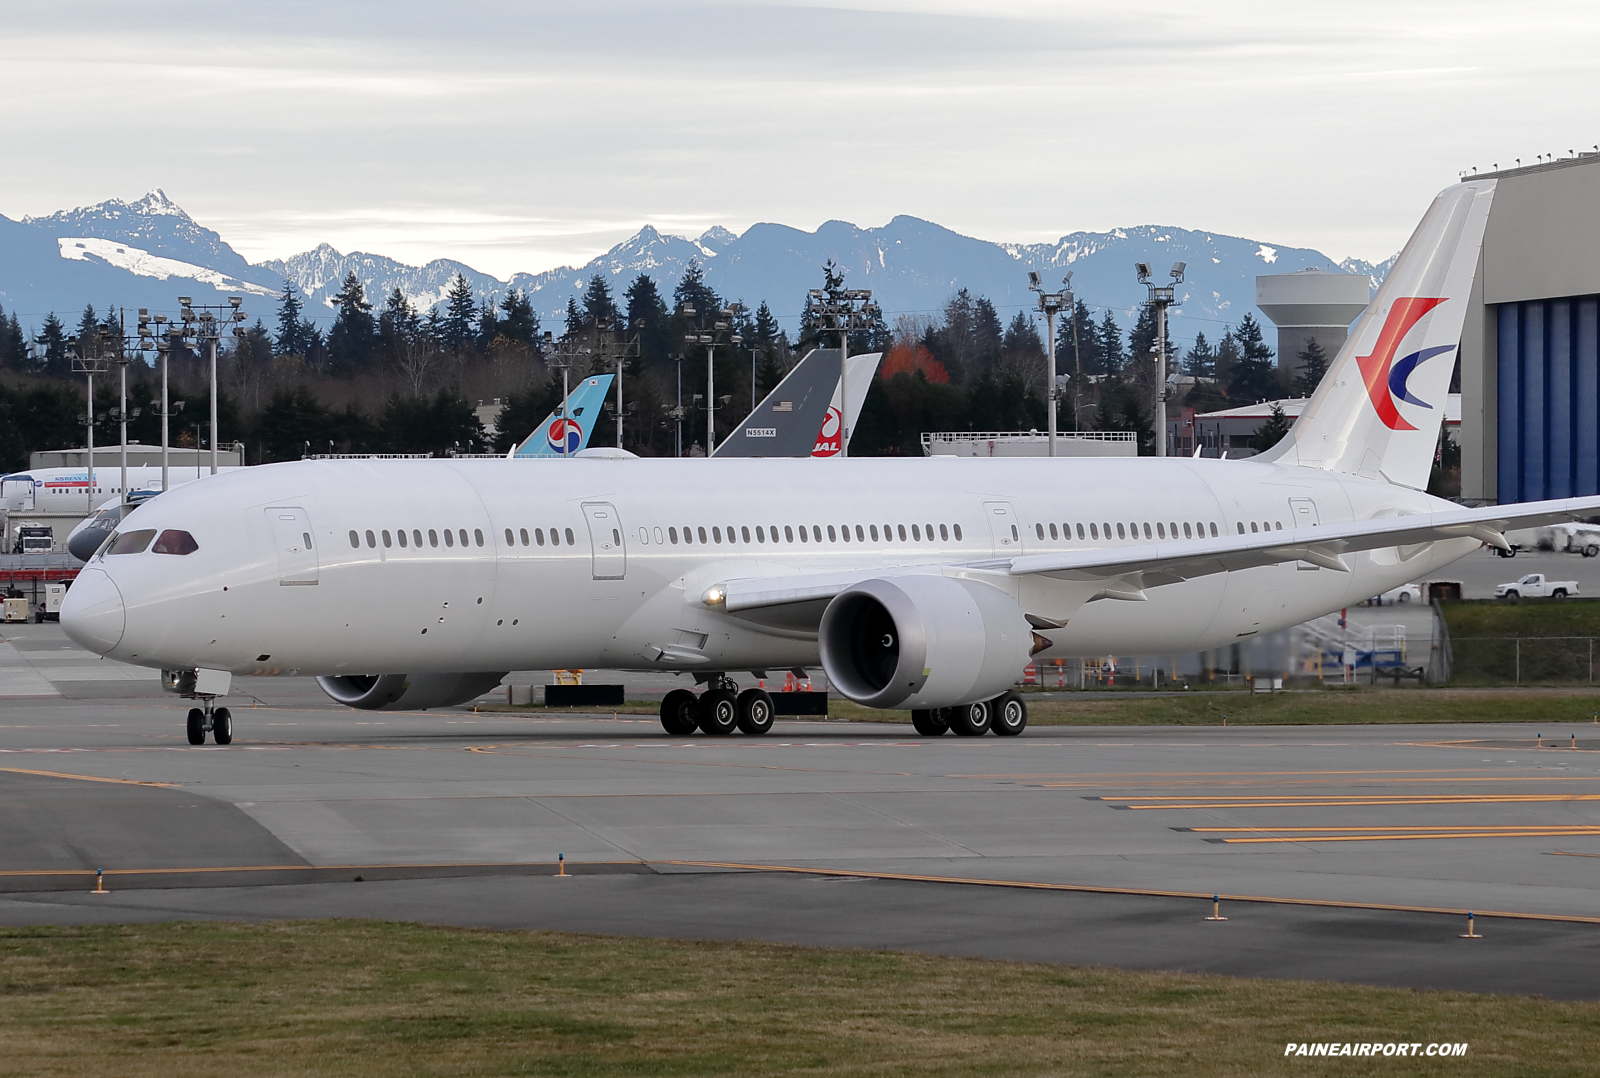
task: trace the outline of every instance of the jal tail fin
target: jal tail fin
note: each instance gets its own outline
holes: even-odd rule
[[[572,456],[586,448],[604,410],[605,400],[615,378],[612,373],[584,377],[569,393],[567,400],[553,412],[519,445],[508,456],[521,458]]]
[[[1437,196],[1350,334],[1288,435],[1276,447],[1255,459],[1358,475],[1416,489],[1426,489],[1444,414],[1446,398],[1496,182],[1491,179],[1454,185]]]
[[[840,352],[836,349],[815,349],[807,353],[785,377],[713,451],[715,457],[799,457],[836,455],[839,451],[837,434],[840,402]],[[847,381],[850,400],[850,428],[853,432],[881,356],[877,353],[850,356]]]

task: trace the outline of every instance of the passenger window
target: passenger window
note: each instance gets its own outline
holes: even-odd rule
[[[620,549],[622,546],[622,539],[619,529],[613,528],[613,541],[616,548]]]
[[[699,542],[704,545],[707,541],[707,536],[706,529],[702,526],[697,528]]]
[[[932,524],[925,524],[924,527],[925,534],[927,541],[932,542],[934,539],[934,528]]]
[[[639,537],[642,545],[647,545],[649,542],[649,537],[648,528],[642,526],[639,530]]]
[[[669,527],[668,532],[669,540],[672,545],[677,545],[678,541],[678,533],[676,527]]]
[[[408,539],[407,534],[404,529],[397,529],[396,536],[399,546],[403,548],[407,547],[408,543]]]
[[[352,548],[359,548],[360,544],[360,539],[358,533],[354,530],[349,531],[349,537]]]
[[[653,528],[653,538],[656,545],[661,545],[663,541],[663,531],[659,526]]]
[[[829,542],[837,542],[836,530],[834,525],[831,524],[827,526],[827,537]]]
[[[162,532],[152,548],[153,552],[158,554],[185,555],[195,552],[199,546],[188,531],[170,529]]]
[[[369,529],[365,533],[366,541],[368,548],[376,548],[376,537],[373,531]]]
[[[756,542],[765,544],[766,540],[764,527],[758,525],[755,529]]]
[[[481,529],[474,529],[473,533],[476,546],[480,547],[484,546],[484,537]]]
[[[954,524],[953,529],[954,537],[958,542],[962,540],[963,537],[961,528],[959,524]]]
[[[1152,538],[1152,532],[1150,522],[1143,522],[1143,533],[1145,538],[1148,539]]]
[[[413,546],[420,549],[422,545],[422,536],[420,530],[414,528],[412,532]]]
[[[1259,530],[1256,522],[1252,521],[1251,524],[1251,533],[1258,533]]]
[[[1166,538],[1166,531],[1164,523],[1157,521],[1156,528],[1157,537],[1162,539]]]
[[[712,535],[715,542],[719,544],[722,542],[721,529],[717,526],[713,526],[712,531]]]
[[[536,544],[540,547],[545,546],[545,535],[542,529],[536,528],[534,531],[534,536]]]
[[[1218,537],[1218,530],[1216,522],[1210,522],[1210,533],[1211,537]]]
[[[565,540],[568,545],[575,545],[575,537],[572,529],[569,527],[564,529]]]
[[[1085,532],[1083,524],[1080,523],[1076,525],[1077,538],[1081,540],[1085,538]]]
[[[902,524],[897,526],[897,532],[899,540],[903,542],[907,540],[906,527]]]
[[[454,547],[454,536],[451,529],[443,529],[443,535],[446,547]]]
[[[1049,526],[1050,539],[1055,541],[1058,537],[1058,531],[1055,523],[1051,523]]]
[[[385,548],[392,548],[392,537],[390,532],[386,529],[381,532],[382,543]]]
[[[1091,523],[1089,527],[1090,527],[1091,538],[1095,539],[1099,539],[1098,527],[1095,523]]]
[[[560,533],[558,529],[553,527],[549,532],[550,544],[553,548],[560,545]]]
[[[851,541],[851,527],[848,525],[840,525],[839,530],[840,538],[847,543]]]
[[[1244,522],[1241,521],[1237,523],[1238,534],[1244,534],[1245,530],[1244,526]]]
[[[794,538],[793,531],[791,526],[784,526],[784,534],[786,542],[793,542]]]
[[[797,528],[801,543],[807,542],[809,538],[808,532],[806,526],[802,525]]]
[[[1186,521],[1183,525],[1184,538],[1192,538],[1191,531],[1191,525]]]
[[[468,546],[468,535],[466,529],[463,528],[458,531],[460,545],[464,548]]]
[[[879,533],[877,524],[870,525],[870,537],[873,542],[879,542]]]
[[[921,541],[921,533],[918,525],[914,523],[911,527],[912,537],[914,541]]]
[[[434,529],[429,529],[428,536],[430,547],[436,548],[439,543],[437,531]],[[371,545],[370,540],[370,532],[369,535],[369,545]]]
[[[505,541],[508,546],[516,546],[516,540],[513,531],[508,527],[505,531]]]
[[[740,530],[742,541],[747,544],[751,542],[751,534],[748,526],[741,526]]]
[[[814,540],[819,543],[822,541],[822,531],[820,526],[812,525],[812,531]]]

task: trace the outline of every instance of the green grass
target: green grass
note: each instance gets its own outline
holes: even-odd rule
[[[1491,600],[1444,603],[1442,607],[1451,638],[1453,685],[1589,684],[1600,665],[1600,649],[1586,637],[1600,637],[1600,600],[1528,600],[1512,603]]]
[[[1600,600],[1586,599],[1524,600],[1514,603],[1497,600],[1469,600],[1441,603],[1445,620],[1453,641],[1456,637],[1511,637],[1600,636]]]
[[[8,1075],[231,1076],[660,1075],[933,1075],[1484,1075],[1571,1076],[1592,1074],[1600,1005],[1465,994],[1019,964],[887,953],[454,929],[390,923],[325,921],[262,925],[214,924],[12,929],[0,932],[0,1071]],[[1464,1059],[1284,1059],[1286,1042],[1469,1042]]]
[[[1071,694],[1048,699],[1026,693],[1030,725],[1114,726],[1222,725],[1224,715],[1228,725],[1287,725],[1503,722],[1533,723],[1578,733],[1581,741],[1588,730],[1600,742],[1600,727],[1591,721],[1600,708],[1600,690],[1526,689],[1522,690],[1392,689],[1359,687],[1347,689],[1309,690],[1257,695],[1242,691],[1176,691],[1144,696],[1082,698]],[[885,712],[863,708],[846,701],[829,701],[834,716],[859,721],[910,721],[909,711]]]

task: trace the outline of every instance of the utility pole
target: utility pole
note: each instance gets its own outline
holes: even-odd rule
[[[106,371],[106,361],[91,342],[74,339],[69,342],[76,353],[72,360],[72,367],[75,373],[84,373],[87,378],[86,436],[88,461],[87,466],[87,515],[94,515],[95,478],[95,454],[94,431],[95,418],[94,387],[94,375]]]
[[[1138,262],[1136,268],[1139,282],[1147,286],[1149,294],[1148,303],[1155,308],[1157,318],[1156,351],[1157,374],[1155,400],[1155,454],[1160,457],[1167,456],[1167,423],[1166,410],[1167,388],[1166,384],[1168,363],[1166,326],[1167,308],[1174,303],[1175,287],[1183,283],[1186,266],[1184,262],[1175,262],[1170,272],[1171,283],[1166,285],[1154,283],[1149,263]]]
[[[715,415],[718,405],[714,390],[714,352],[716,347],[722,344],[739,345],[744,339],[737,333],[730,333],[732,320],[736,312],[731,307],[716,312],[716,318],[709,327],[705,327],[703,321],[684,336],[685,344],[700,344],[706,346],[708,363],[706,401],[707,419],[707,437],[706,458],[710,458],[715,448]],[[695,318],[697,313],[693,305],[686,303],[681,306],[679,313],[689,318]]]
[[[570,424],[570,418],[568,414],[569,383],[569,372],[574,356],[566,337],[553,344],[551,332],[546,331],[545,338],[547,346],[552,348],[549,365],[557,367],[561,371],[563,384],[563,392],[558,415],[562,422],[560,456],[567,457],[567,429]]]
[[[1047,322],[1047,380],[1049,456],[1054,457],[1058,455],[1058,404],[1059,390],[1057,378],[1055,319],[1056,313],[1064,307],[1075,311],[1075,298],[1068,288],[1056,293],[1043,293],[1041,275],[1035,271],[1029,271],[1029,289],[1037,293],[1039,309],[1044,312]],[[1069,284],[1072,275],[1070,271],[1063,280],[1063,284]]]
[[[219,444],[218,411],[217,356],[222,324],[233,324],[232,335],[242,339],[245,335],[242,323],[247,315],[240,309],[243,297],[228,297],[228,304],[194,305],[189,297],[179,297],[181,316],[187,336],[206,343],[209,361],[210,423],[210,472],[217,475],[219,465],[218,452]],[[227,316],[219,319],[218,314]]]
[[[847,382],[847,371],[850,332],[870,328],[882,318],[881,309],[871,301],[871,289],[840,290],[833,294],[821,289],[811,289],[808,294],[817,313],[822,317],[832,319],[833,329],[840,334],[840,458],[848,457],[849,436],[849,398]]]

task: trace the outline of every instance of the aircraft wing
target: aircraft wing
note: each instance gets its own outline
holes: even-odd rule
[[[1104,598],[1144,600],[1144,588],[1218,573],[1284,562],[1307,562],[1335,571],[1349,572],[1344,554],[1381,548],[1419,546],[1441,540],[1469,538],[1506,550],[1505,531],[1573,520],[1600,512],[1600,496],[1585,497],[1386,517],[1335,525],[1130,545],[938,564],[910,564],[899,568],[729,580],[707,591],[706,602],[735,614],[788,606],[813,608],[819,617],[824,602],[864,579],[904,573],[992,574],[1010,577],[1039,574],[1065,580],[1105,583]]]

